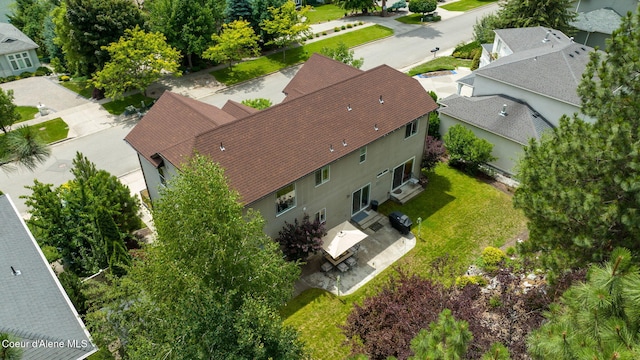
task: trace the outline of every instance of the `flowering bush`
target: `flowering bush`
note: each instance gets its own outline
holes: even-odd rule
[[[319,251],[322,247],[323,242],[321,238],[327,234],[323,224],[317,221],[311,222],[307,213],[300,224],[296,218],[293,224],[286,222],[277,239],[286,258],[291,261],[304,260],[312,253]]]

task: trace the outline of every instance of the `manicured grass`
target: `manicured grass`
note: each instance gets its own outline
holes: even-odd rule
[[[17,121],[17,123],[33,119],[34,117],[39,111],[36,107],[30,106],[17,106],[16,109],[20,116],[20,120]]]
[[[75,78],[69,81],[65,82],[61,82],[61,85],[68,89],[73,91],[86,98],[92,98],[92,87],[86,78],[82,77],[83,78]]]
[[[512,208],[511,197],[480,181],[441,163],[434,172],[428,174],[429,183],[425,191],[403,206],[387,201],[378,210],[385,215],[398,209],[411,217],[415,225],[413,231],[418,239],[415,248],[394,264],[409,273],[434,278],[446,284],[452,284],[454,280],[450,275],[440,278],[430,273],[432,261],[446,254],[450,255],[449,270],[454,274],[462,274],[486,246],[500,246],[526,228],[525,216]],[[365,297],[373,295],[396,273],[393,267],[387,269],[352,295],[339,298],[323,290],[311,289],[292,299],[282,311],[285,324],[296,327],[314,359],[329,359],[346,358],[351,350],[343,344],[345,338],[338,326],[343,325],[354,304],[361,304]],[[416,225],[418,217],[423,218],[420,226]]]
[[[302,46],[286,50],[284,61],[282,52],[280,52],[237,64],[232,68],[226,68],[214,71],[211,74],[219,81],[226,85],[230,85],[255,78],[259,76],[268,74],[305,61],[314,53],[319,52],[324,47],[335,47],[339,42],[343,42],[349,47],[355,46],[392,35],[394,30],[380,25],[375,25],[349,32],[341,35],[318,41]]]
[[[458,67],[470,67],[473,60],[461,59],[456,58],[449,56],[445,57],[440,57],[428,62],[417,66],[409,70],[408,75],[413,76],[434,71],[445,70],[454,70]]]
[[[467,11],[479,7],[493,3],[499,0],[460,0],[446,5],[438,6],[446,10],[453,11]]]
[[[155,99],[144,96],[143,94],[138,93],[126,97],[103,104],[103,107],[110,113],[115,115],[119,115],[123,113],[128,105],[132,105],[138,108],[142,107],[141,106],[141,102],[144,101],[147,105]]]
[[[402,23],[408,24],[412,24],[416,25],[425,24],[432,22],[432,21],[428,20],[431,18],[427,15],[425,15],[425,21],[422,21],[423,15],[418,13],[414,13],[409,15],[403,16],[396,19],[398,21]]]
[[[322,5],[313,6],[312,10],[306,13],[309,24],[314,24],[334,20],[342,18],[344,16],[345,10],[335,5],[331,4],[326,4]]]
[[[41,123],[31,126],[39,130],[39,133],[42,140],[47,143],[51,143],[57,141],[67,138],[68,133],[69,129],[67,124],[59,117],[54,119]]]

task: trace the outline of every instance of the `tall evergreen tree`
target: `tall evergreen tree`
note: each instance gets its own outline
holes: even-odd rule
[[[576,13],[573,8],[574,4],[574,0],[529,0],[525,1],[519,0],[508,0],[500,4],[500,9],[498,12],[501,28],[515,28],[541,26],[548,27],[561,31],[566,34],[570,35],[576,30],[569,24],[576,18]]]
[[[630,253],[627,249],[617,248],[612,253],[611,260],[602,265],[595,265],[589,270],[587,282],[573,286],[562,296],[561,304],[554,307],[546,315],[548,322],[529,336],[528,352],[536,359],[556,359],[560,360],[587,359],[640,359],[640,274],[638,267],[634,265]]]
[[[429,326],[429,330],[422,329],[415,338],[411,341],[411,348],[416,355],[411,359],[456,360],[463,359],[469,344],[473,338],[467,322],[463,320],[457,321],[453,316],[450,309],[445,309],[439,314],[437,322],[432,322]]]
[[[640,196],[640,138],[638,114],[640,110],[640,84],[638,80],[640,65],[640,13],[625,16],[619,29],[613,33],[605,55],[593,52],[578,90],[582,103],[582,112],[596,119],[593,125],[576,118],[561,118],[560,126],[550,135],[537,142],[532,140],[525,151],[518,176],[522,183],[514,197],[515,206],[522,209],[529,219],[530,239],[522,244],[525,253],[540,253],[545,265],[550,268],[580,267],[593,261],[599,262],[605,259],[615,246],[627,247],[636,255],[640,250],[640,213],[637,209]]]

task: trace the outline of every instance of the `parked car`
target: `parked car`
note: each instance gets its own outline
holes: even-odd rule
[[[397,229],[401,234],[406,235],[410,232],[412,224],[412,220],[406,215],[400,212],[395,212],[389,213],[389,219],[391,224],[393,228]]]

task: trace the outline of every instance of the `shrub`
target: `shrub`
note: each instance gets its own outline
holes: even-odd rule
[[[42,76],[49,75],[53,72],[47,67],[41,66],[35,71],[36,76]]]
[[[343,24],[341,27],[341,30],[345,30],[346,28],[345,24],[344,26]]]
[[[322,33],[323,36],[327,35],[327,34],[324,30]]]
[[[50,64],[53,68],[56,73],[62,73],[66,71],[66,69],[61,59],[56,57],[51,60]]]
[[[364,24],[361,20],[360,22],[359,20],[358,25],[363,25]]]
[[[308,214],[304,214],[302,222],[300,224],[296,218],[293,224],[286,222],[283,228],[279,233],[277,240],[287,260],[291,261],[304,260],[312,253],[319,251],[322,247],[322,237],[326,235],[324,225],[318,221],[310,222]]]
[[[473,59],[478,52],[482,53],[482,48],[480,43],[476,41],[471,42],[466,44],[459,44],[454,50],[452,55],[457,58],[466,59]]]
[[[19,78],[26,78],[31,77],[35,74],[32,72],[24,71],[26,72],[22,72],[19,76]]]
[[[59,81],[61,81],[65,82],[70,80],[71,78],[67,75],[62,75],[58,77]]]
[[[511,246],[506,249],[506,255],[512,257],[510,256],[514,256],[516,253],[516,248]]]
[[[470,69],[471,70],[475,70],[479,68],[480,60],[482,53],[481,51],[477,51],[472,61],[472,63]]]
[[[341,29],[338,27],[334,27],[334,32],[339,32]]]
[[[450,128],[444,138],[445,145],[450,156],[450,165],[459,167],[470,173],[475,173],[478,169],[479,165],[497,159],[491,153],[493,149],[493,145],[484,139],[477,138],[473,131],[460,124]]]
[[[466,275],[462,275],[464,276],[460,276],[456,277],[455,282],[456,287],[460,288],[464,288],[468,285],[475,285],[480,286],[482,287],[487,285],[487,281],[483,276],[479,275],[471,275],[473,276]]]
[[[320,37],[320,35],[321,34],[317,33],[315,35],[316,38]]]
[[[272,106],[272,104],[271,100],[264,98],[257,98],[253,99],[248,99],[242,100],[242,102],[241,103],[247,106],[260,110],[262,110]]]
[[[439,114],[435,111],[430,113],[429,117],[428,128],[428,135],[430,135],[439,140],[441,139],[441,136],[439,132],[440,128],[440,121]]]
[[[421,168],[427,171],[432,171],[440,161],[441,157],[445,155],[446,151],[443,142],[430,135],[428,135],[425,141],[425,146],[422,160],[421,164]]]
[[[87,299],[82,291],[83,285],[78,276],[69,270],[65,270],[65,271],[58,275],[59,280],[69,298],[75,307],[79,314],[84,315],[87,310]]]
[[[41,247],[41,249],[48,263],[51,263],[61,258],[61,254],[60,253],[55,246],[45,245]]]
[[[502,304],[502,303],[499,295],[493,295],[489,300],[489,304],[491,308],[497,308],[503,305]]]
[[[352,24],[347,24],[346,27],[350,29],[354,27],[353,26]]]
[[[12,75],[7,77],[6,78],[7,82],[14,81],[20,79],[18,76]]]
[[[482,252],[479,266],[480,265],[484,270],[488,272],[492,272],[496,271],[501,263],[502,263],[506,256],[503,251],[497,248],[493,247],[486,247]]]

